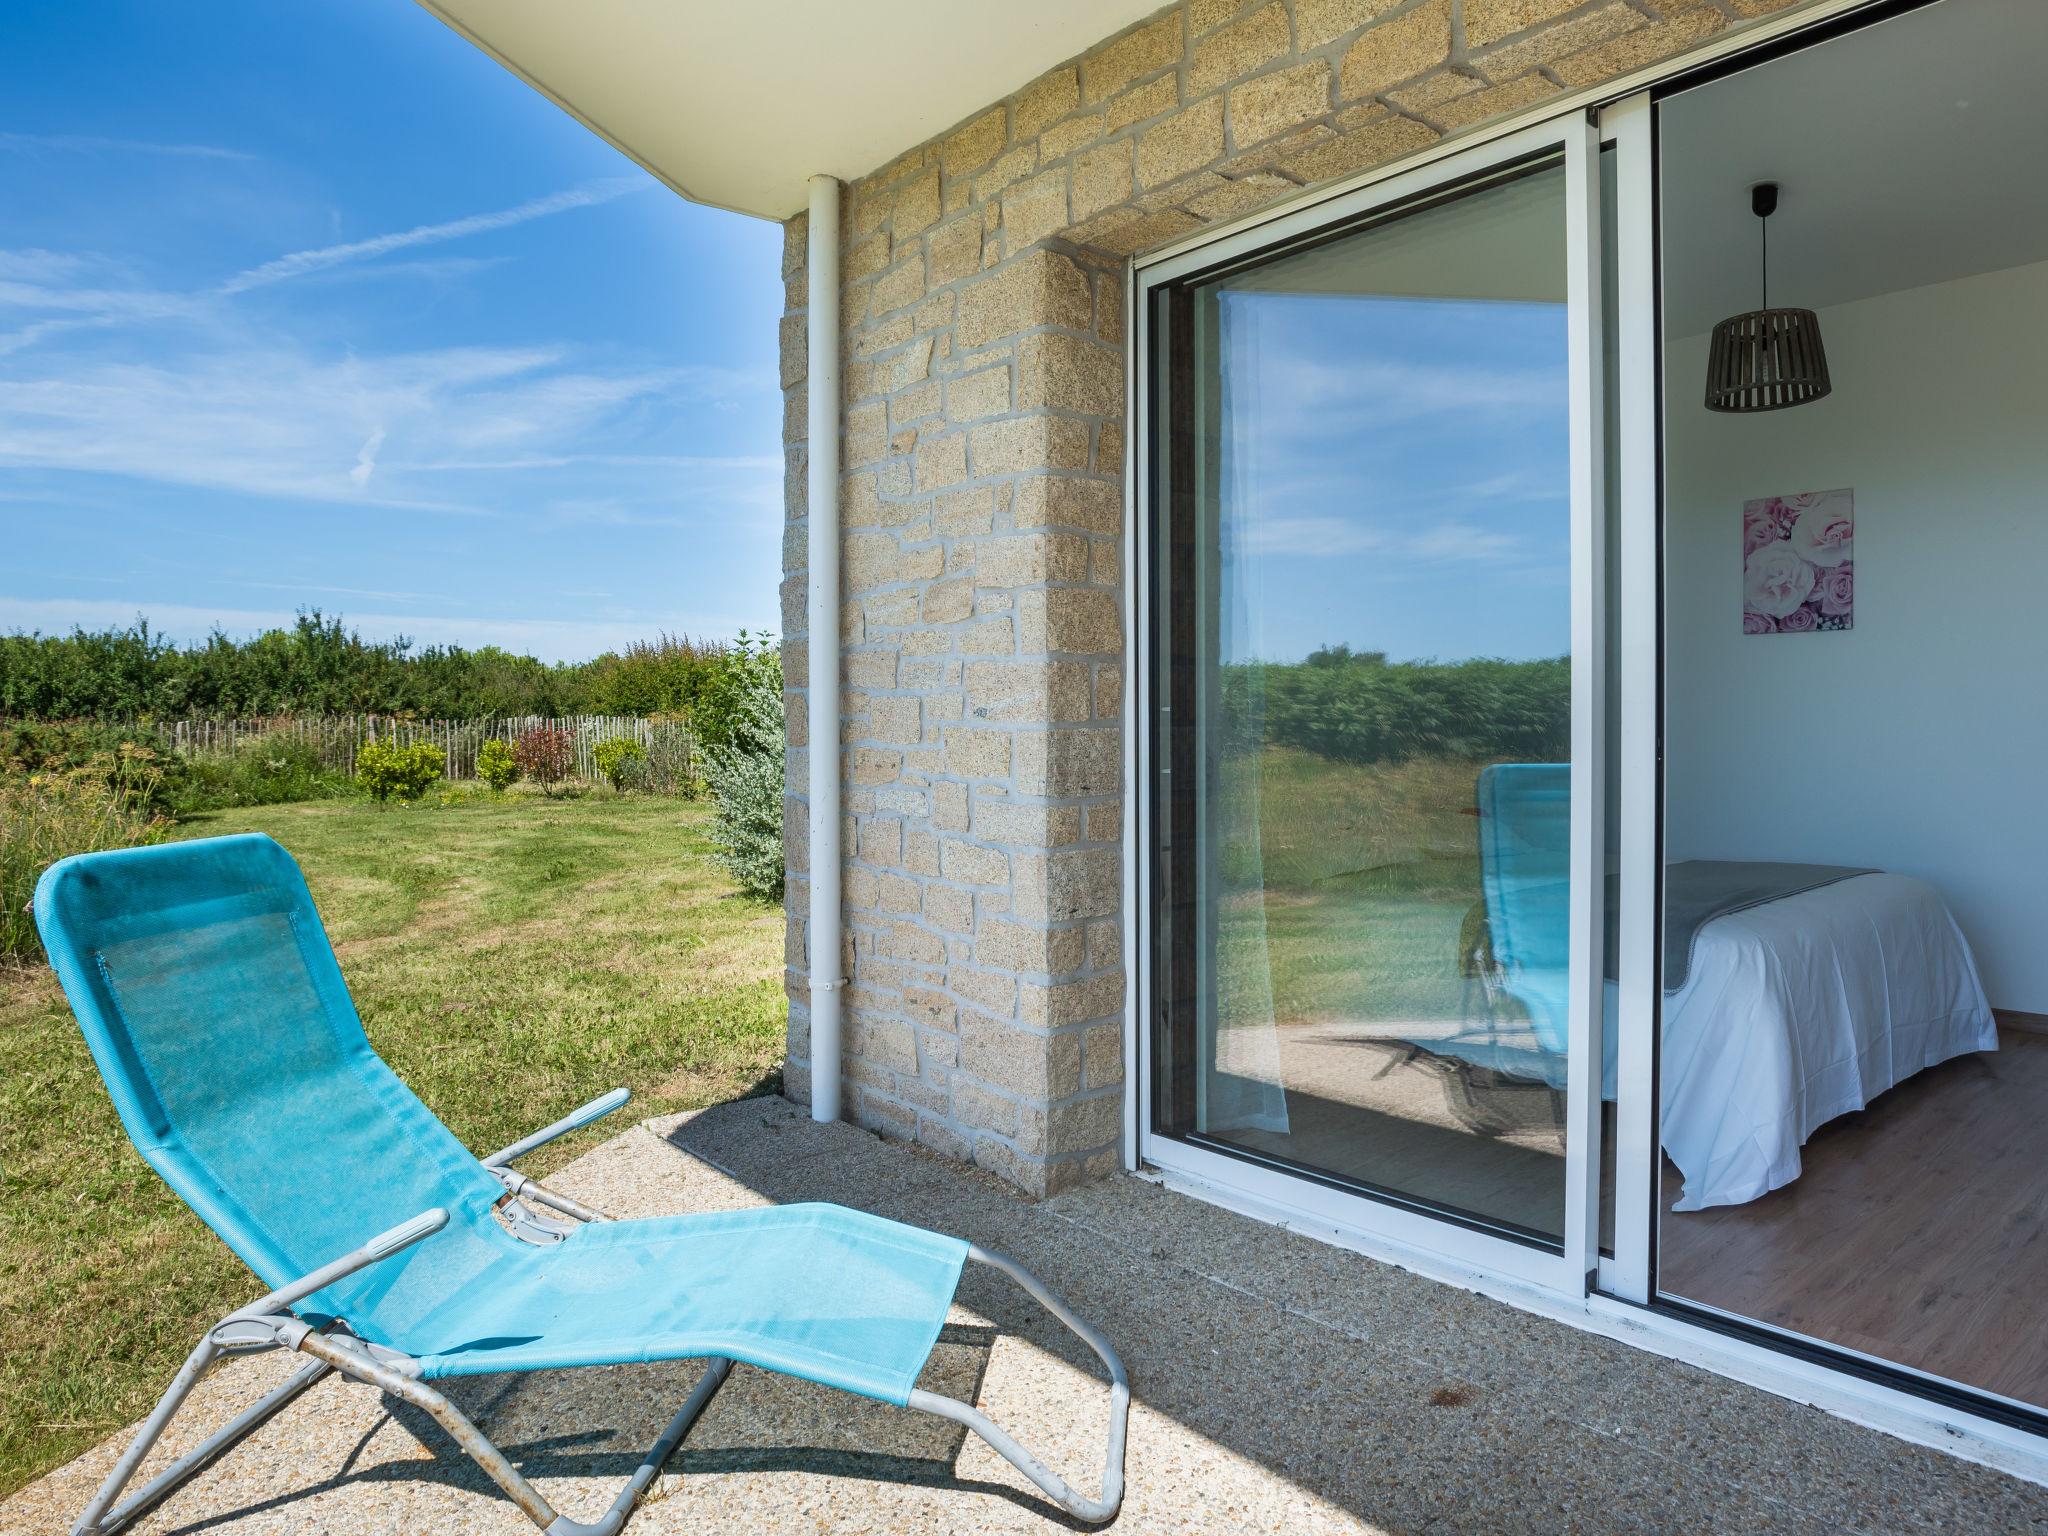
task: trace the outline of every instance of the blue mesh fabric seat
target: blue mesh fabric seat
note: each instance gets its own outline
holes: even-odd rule
[[[1562,1056],[1568,1049],[1568,988],[1570,895],[1570,764],[1493,764],[1482,769],[1477,782],[1482,888],[1493,954],[1507,990],[1524,1006],[1541,1049]]]
[[[898,1404],[910,1404],[968,1257],[990,1258],[963,1241],[835,1205],[815,1204],[626,1221],[553,1222],[533,1204],[596,1216],[472,1155],[386,1066],[367,1040],[302,876],[288,853],[268,836],[244,835],[79,856],[53,865],[37,886],[35,913],[44,943],[129,1135],[152,1166],[276,1294],[422,1213],[446,1214],[427,1235],[304,1291],[268,1316],[293,1320],[278,1339],[367,1380],[386,1369],[412,1382],[469,1374],[700,1357],[745,1362]],[[551,1515],[548,1530],[582,1529]]]

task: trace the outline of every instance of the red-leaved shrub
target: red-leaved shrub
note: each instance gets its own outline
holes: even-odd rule
[[[521,775],[541,787],[545,794],[553,795],[557,786],[567,778],[574,769],[576,744],[575,736],[567,731],[539,725],[525,732],[514,743],[513,756]]]

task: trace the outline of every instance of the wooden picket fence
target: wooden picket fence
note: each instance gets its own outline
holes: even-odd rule
[[[570,733],[575,742],[574,778],[595,784],[604,781],[595,761],[595,748],[603,741],[622,738],[638,741],[646,751],[650,767],[650,788],[663,793],[691,793],[701,765],[694,736],[683,722],[624,716],[515,717],[445,720],[366,714],[335,716],[287,716],[264,718],[198,718],[156,721],[154,726],[168,745],[187,754],[228,753],[257,738],[281,734],[318,747],[324,766],[354,776],[357,748],[370,741],[403,746],[426,741],[444,750],[447,779],[476,780],[478,752],[485,741],[496,739],[511,743],[527,731],[542,726]]]

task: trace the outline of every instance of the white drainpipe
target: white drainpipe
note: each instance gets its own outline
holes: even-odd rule
[[[842,894],[839,724],[840,630],[840,183],[829,175],[815,175],[809,181],[807,331],[808,558],[809,972],[811,1105],[813,1120],[832,1121],[841,1117]]]

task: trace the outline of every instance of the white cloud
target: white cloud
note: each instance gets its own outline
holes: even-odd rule
[[[561,454],[518,458],[429,461],[412,466],[417,470],[440,472],[493,472],[560,468],[585,465],[707,472],[730,471],[754,472],[769,470],[780,476],[784,462],[775,455],[740,455],[736,456],[575,452]]]
[[[461,603],[446,593],[380,589],[300,582],[263,581],[224,577],[209,572],[206,579],[229,587],[294,593],[302,601],[309,597],[337,596],[366,598],[383,601],[424,601]],[[133,581],[132,577],[101,578],[115,584]]]
[[[16,249],[0,248],[0,280],[38,284],[68,281],[93,265],[93,258],[74,253],[54,251],[38,247]]]
[[[291,253],[237,274],[221,285],[219,292],[231,295],[351,261],[374,258],[395,250],[448,241],[507,228],[562,211],[604,203],[655,185],[644,177],[604,179],[534,199],[513,207],[340,244]]]
[[[1545,474],[1524,470],[1516,470],[1492,476],[1475,482],[1447,487],[1437,498],[1444,501],[1509,505],[1537,502],[1560,502],[1568,496],[1568,487],[1557,474]]]
[[[1239,550],[1252,555],[1298,555],[1324,557],[1352,554],[1387,546],[1385,534],[1358,521],[1339,516],[1305,515],[1301,516],[1255,516],[1245,521],[1237,533]]]
[[[462,512],[493,511],[489,474],[612,459],[634,503],[687,504],[695,482],[756,507],[781,472],[772,456],[736,456],[717,474],[705,472],[722,461],[679,456],[587,453],[591,440],[641,429],[633,414],[645,406],[672,420],[686,404],[773,390],[772,378],[693,368],[604,371],[577,367],[552,348],[448,348],[371,357],[320,356],[275,345],[184,356],[153,364],[61,360],[33,377],[0,378],[0,466],[118,475],[261,495]],[[453,466],[474,469],[473,478],[451,473]]]
[[[1274,354],[1263,360],[1258,375],[1258,418],[1268,427],[1285,422],[1291,437],[1369,425],[1385,426],[1432,415],[1495,412],[1563,412],[1566,403],[1561,367],[1479,368],[1414,363],[1394,358],[1363,357],[1334,362],[1292,351]]]
[[[487,260],[429,248],[622,197],[655,184],[639,177],[594,182],[497,211],[289,254],[189,293],[157,289],[129,263],[99,255],[30,248],[1,251],[0,330],[0,469],[70,477],[36,481],[18,473],[0,500],[30,499],[74,509],[97,490],[126,501],[132,489],[91,475],[291,501],[514,519],[535,526],[593,517],[635,525],[685,527],[708,542],[757,538],[780,527],[782,456],[737,451],[771,443],[779,399],[772,363],[756,370],[591,360],[585,350],[561,345],[437,347],[373,354],[296,341],[271,312],[258,321],[238,295],[282,283],[337,283],[402,275],[440,279]],[[67,332],[149,325],[132,344],[30,346]],[[504,633],[490,624],[457,634],[452,619],[423,617],[420,631],[472,644]],[[678,622],[664,615],[617,617],[620,636]],[[696,455],[662,450],[696,440],[734,451]],[[712,631],[741,623],[713,613],[688,622]],[[361,593],[371,601],[412,604],[407,593]],[[193,587],[158,589],[189,599]]]
[[[99,258],[44,250],[0,251],[0,311],[14,310],[47,316],[0,335],[0,356],[16,352],[68,332],[166,320],[220,319],[220,301],[247,291],[381,257],[395,251],[457,240],[504,229],[571,209],[599,205],[656,185],[645,177],[607,178],[533,199],[513,207],[338,244],[291,253],[233,275],[208,293],[183,293],[138,286],[112,286],[92,275],[110,265]],[[393,264],[382,273],[441,278],[483,265],[485,259]],[[200,152],[199,146],[156,146],[170,152]],[[80,144],[114,145],[122,141],[79,140]],[[0,148],[10,138],[0,134]]]
[[[359,489],[367,485],[375,467],[377,453],[385,439],[385,430],[380,426],[372,431],[358,452],[356,464],[349,472],[349,478]]]
[[[1254,558],[1287,556],[1321,559],[1370,554],[1377,569],[1398,570],[1422,566],[1511,564],[1525,559],[1530,553],[1524,541],[1510,533],[1493,531],[1459,520],[1430,522],[1416,528],[1393,532],[1366,518],[1349,518],[1339,515],[1284,515],[1250,517],[1237,529],[1237,555]]]
[[[1528,551],[1524,541],[1514,535],[1477,527],[1469,523],[1451,521],[1433,524],[1416,532],[1405,541],[1404,552],[1418,562],[1437,564],[1475,564],[1494,565],[1514,563],[1526,558]]]
[[[255,161],[258,157],[247,152],[213,145],[135,140],[88,135],[0,132],[0,149],[47,152],[141,154],[234,161]]]
[[[62,332],[132,323],[196,318],[210,312],[211,301],[123,281],[130,275],[117,264],[97,257],[38,249],[0,250],[0,312],[42,317],[13,331],[0,334],[0,356],[14,352]]]

